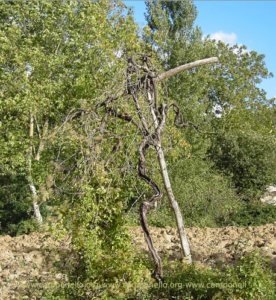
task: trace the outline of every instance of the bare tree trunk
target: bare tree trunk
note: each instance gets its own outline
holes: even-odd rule
[[[33,195],[33,204],[34,214],[37,221],[40,227],[43,223],[43,220],[39,209],[39,205],[37,203],[37,195],[35,187],[31,181],[29,181],[29,187]]]
[[[175,198],[172,190],[168,173],[165,160],[163,151],[160,143],[160,147],[156,147],[159,163],[164,184],[169,200],[174,211],[175,216],[178,230],[180,238],[181,245],[184,257],[188,260],[189,263],[193,262],[192,261],[189,244],[188,241],[185,230],[182,216],[179,205]]]
[[[172,190],[170,181],[166,165],[164,154],[162,148],[161,142],[160,140],[158,144],[155,148],[158,156],[158,159],[163,180],[166,191],[172,208],[173,208],[177,225],[178,230],[180,238],[182,251],[184,256],[188,261],[190,264],[192,261],[189,245],[184,226],[181,211],[178,203],[175,198]],[[158,128],[158,123],[156,115],[152,106],[151,107],[151,113],[153,118],[155,130],[156,129]],[[150,92],[148,92],[148,98],[150,102],[153,98]]]
[[[34,119],[33,114],[30,113],[30,128],[29,135],[30,141],[28,159],[28,182],[30,190],[33,196],[33,204],[34,214],[37,221],[40,227],[43,223],[43,220],[40,212],[38,203],[37,202],[37,196],[36,189],[33,183],[32,176],[32,148],[33,128],[33,123]]]

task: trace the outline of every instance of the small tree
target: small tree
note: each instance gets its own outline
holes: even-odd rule
[[[159,75],[158,74],[148,55],[143,53],[137,53],[128,58],[128,65],[126,71],[126,84],[125,89],[120,91],[114,97],[109,97],[96,105],[96,108],[104,107],[106,113],[105,118],[109,115],[112,115],[133,124],[139,130],[142,135],[142,140],[138,150],[139,158],[138,175],[156,192],[151,198],[140,205],[140,221],[145,235],[145,239],[155,262],[155,278],[159,281],[163,281],[162,262],[153,244],[147,221],[147,213],[154,207],[154,203],[162,198],[163,195],[160,188],[154,180],[147,175],[146,164],[146,155],[147,151],[151,146],[155,149],[158,159],[162,176],[166,191],[175,215],[183,253],[189,263],[192,261],[188,240],[184,228],[181,212],[172,190],[162,147],[161,136],[166,124],[166,118],[170,108],[173,108],[175,115],[174,123],[177,128],[192,126],[198,131],[202,132],[199,128],[200,125],[196,125],[190,121],[184,122],[178,105],[172,102],[168,104],[163,102],[159,105],[160,100],[158,94],[157,83],[176,74],[188,69],[219,61],[216,57],[201,60],[183,65]],[[137,115],[133,116],[125,110],[126,104],[123,113],[112,106],[113,102],[120,98],[123,98],[125,103],[129,103],[132,98],[134,105],[134,111]]]

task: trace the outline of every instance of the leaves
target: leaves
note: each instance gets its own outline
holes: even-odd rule
[[[95,104],[96,98],[100,96],[117,73],[124,66],[125,61],[117,57],[116,53],[120,51],[124,53],[126,43],[137,44],[137,27],[132,19],[123,15],[124,6],[111,3],[96,3],[90,2],[74,3],[61,1],[57,2],[35,2],[31,3],[21,2],[16,3],[4,2],[0,4],[0,13],[3,19],[0,25],[0,55],[1,59],[0,78],[0,123],[0,141],[2,145],[0,152],[0,160],[1,183],[12,174],[17,174],[21,169],[23,174],[27,172],[28,158],[30,143],[32,144],[33,162],[31,172],[36,189],[46,185],[48,175],[51,171],[58,172],[64,172],[71,162],[53,169],[50,163],[52,161],[58,162],[61,149],[64,157],[69,157],[77,142],[84,147],[88,145],[83,134],[78,138],[79,130],[71,131],[72,136],[67,135],[69,130],[64,127],[67,116],[80,108],[87,109]],[[29,138],[30,113],[34,114],[36,122],[33,139]],[[114,23],[119,25],[115,35],[113,29]],[[10,196],[6,196],[4,202],[10,202]],[[96,153],[101,154],[98,146]],[[81,162],[78,167],[83,170]]]

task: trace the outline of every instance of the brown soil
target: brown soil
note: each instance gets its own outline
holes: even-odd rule
[[[13,299],[44,299],[39,297],[31,297],[28,291],[27,284],[31,282],[37,282],[41,284],[52,281],[59,282],[68,280],[66,276],[61,273],[57,273],[61,266],[64,271],[72,267],[70,263],[74,263],[74,256],[71,254],[70,237],[65,237],[56,241],[50,237],[45,233],[31,233],[33,234],[19,236],[13,238],[9,236],[0,236],[0,300]],[[270,259],[272,269],[276,272],[276,224],[266,224],[268,225],[258,227],[238,228],[233,227],[219,228],[192,228],[186,229],[190,244],[193,260],[200,262],[202,264],[227,264],[235,262],[242,255],[246,252],[252,251],[254,247],[260,248],[262,253]],[[171,260],[183,260],[180,247],[179,239],[175,228],[167,227],[165,228],[150,228],[152,234],[155,247],[162,257],[166,256]],[[140,247],[143,251],[148,252],[148,249],[144,239],[143,233],[141,227],[130,227],[130,230],[133,234],[133,242]],[[55,247],[59,249],[59,255],[54,251]],[[64,253],[65,259],[62,258]]]

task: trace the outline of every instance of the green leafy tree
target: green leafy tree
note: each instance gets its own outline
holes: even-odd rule
[[[1,154],[1,185],[8,187],[3,192],[5,196],[1,203],[3,211],[8,203],[16,202],[19,207],[18,198],[11,199],[10,193],[4,193],[15,183],[7,182],[11,177],[18,183],[18,188],[23,185],[16,178],[24,178],[31,192],[26,194],[26,189],[20,191],[23,198],[19,202],[33,203],[33,207],[36,213],[36,217],[41,225],[42,221],[38,207],[43,197],[41,190],[46,189],[46,179],[50,171],[49,164],[56,156],[53,152],[55,148],[49,148],[57,132],[61,130],[66,122],[70,121],[67,117],[70,112],[79,111],[72,118],[78,117],[83,109],[92,104],[95,97],[103,93],[121,64],[118,54],[123,54],[131,48],[138,48],[136,34],[137,28],[130,13],[126,16],[123,15],[125,5],[102,2],[69,2],[65,1],[51,2],[31,1],[33,2],[2,2],[0,6],[0,13],[2,17],[0,28],[1,45],[0,50],[0,59],[1,63],[0,78],[1,90],[0,94]],[[20,219],[18,215],[16,220],[11,221],[18,223]]]
[[[157,61],[166,70],[181,64],[190,62],[196,59],[213,56],[218,57],[219,63],[210,68],[204,67],[188,70],[170,78],[166,81],[167,91],[164,95],[177,103],[180,107],[184,120],[204,125],[207,131],[217,132],[213,135],[203,135],[190,128],[181,132],[174,144],[173,151],[168,152],[168,165],[172,172],[172,177],[176,182],[181,175],[174,166],[174,157],[186,159],[187,157],[179,146],[181,141],[185,141],[190,147],[188,156],[202,159],[208,164],[209,158],[217,162],[216,152],[208,158],[207,152],[220,147],[216,134],[223,137],[223,132],[229,133],[234,132],[241,136],[245,133],[249,135],[253,132],[261,138],[268,139],[273,144],[275,133],[274,110],[271,101],[267,99],[265,91],[259,88],[258,84],[264,79],[273,76],[266,68],[263,54],[259,54],[255,51],[246,52],[246,46],[230,45],[210,40],[209,36],[204,38],[201,29],[193,26],[197,15],[196,5],[189,1],[170,2],[162,1],[160,2],[146,2],[148,27],[144,32],[144,42],[155,53]],[[273,181],[270,175],[273,167],[263,163],[264,156],[259,155],[258,158],[252,159],[250,168],[254,168],[253,162],[262,165],[262,173],[268,174],[262,182],[269,183],[268,176]],[[253,181],[247,175],[243,179],[243,184],[252,187]],[[234,166],[229,162],[229,169],[225,170],[224,175],[232,173]],[[257,173],[255,173],[255,188],[260,189],[264,186],[258,184]],[[253,138],[250,143],[257,143],[253,146],[256,150],[260,146],[257,139]],[[237,181],[241,180],[241,176],[234,183],[238,187]],[[235,161],[239,161],[239,156],[234,157]],[[248,149],[244,148],[241,152],[245,153]],[[214,167],[221,168],[216,162]],[[238,166],[234,172],[239,173]],[[239,155],[236,151],[231,155]],[[232,193],[231,188],[228,195]],[[201,172],[204,174],[204,167]],[[212,150],[208,150],[210,146]]]
[[[122,88],[123,83],[114,79],[125,64],[124,56],[131,51],[137,51],[141,48],[138,43],[138,30],[130,11],[125,15],[125,7],[122,3],[94,2],[15,2],[1,3],[0,10],[4,21],[1,25],[1,34],[2,42],[0,52],[2,67],[0,73],[1,95],[0,100],[1,142],[4,146],[1,150],[1,184],[4,188],[1,200],[1,216],[6,219],[2,229],[10,234],[22,233],[16,228],[7,227],[26,219],[26,210],[32,202],[39,202],[46,195],[51,194],[51,203],[58,204],[58,210],[65,215],[57,225],[57,229],[72,235],[72,243],[77,260],[77,269],[72,271],[73,280],[88,283],[92,281],[98,284],[124,282],[123,287],[101,291],[95,290],[95,296],[120,295],[129,288],[129,282],[138,282],[146,279],[151,280],[148,266],[145,267],[142,258],[133,251],[130,238],[126,228],[122,228],[126,203],[124,195],[128,194],[115,186],[122,181],[123,174],[112,166],[112,148],[118,146],[116,131],[123,133],[122,129],[112,122],[109,123],[110,129],[116,129],[114,134],[103,130],[101,121],[105,119],[105,112],[98,117],[91,109],[96,102],[105,97],[111,91]],[[119,153],[118,161],[126,163],[123,155]],[[13,216],[7,210],[13,208]],[[79,289],[77,296],[82,294],[83,290]],[[69,291],[70,296],[75,296],[73,291]],[[32,193],[26,193],[32,187]],[[110,169],[105,169],[110,162]],[[14,211],[17,206],[21,209]],[[136,133],[131,131],[130,136]]]
[[[273,128],[271,118],[267,118],[267,114],[271,116],[271,103],[266,97],[266,92],[257,86],[263,79],[273,76],[265,67],[264,56],[254,51],[246,52],[246,46],[226,45],[222,42],[211,41],[209,36],[203,38],[203,33],[199,27],[194,28],[194,22],[198,13],[193,2],[187,1],[167,2],[161,1],[159,2],[146,2],[148,12],[146,17],[150,31],[146,31],[144,35],[145,42],[150,44],[156,52],[158,61],[165,70],[199,59],[207,57],[218,57],[219,62],[210,69],[205,67],[188,70],[168,79],[167,83],[168,97],[173,99],[182,107],[184,119],[192,121],[209,121],[212,128],[219,130],[237,128],[244,128],[250,124],[254,130],[259,130],[264,127],[269,131]]]

